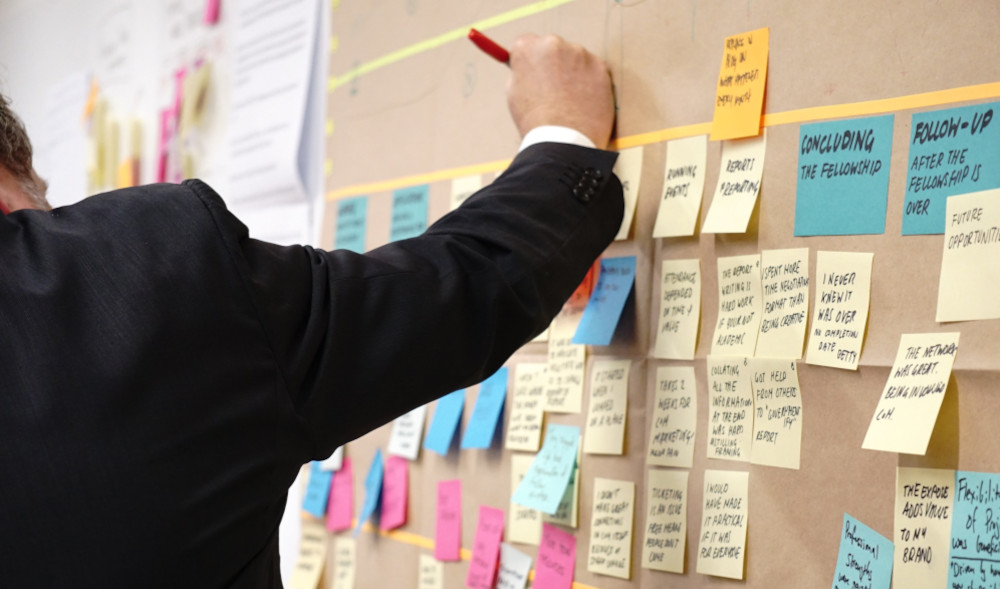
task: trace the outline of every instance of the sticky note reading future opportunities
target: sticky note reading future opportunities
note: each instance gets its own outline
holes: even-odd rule
[[[701,528],[696,569],[698,573],[737,579],[743,579],[748,509],[748,472],[706,470],[704,484],[703,522]]]
[[[625,206],[623,219],[615,240],[627,240],[633,222],[638,196],[642,171],[643,147],[638,146],[632,148],[621,150],[613,171],[621,181]]]
[[[408,461],[404,458],[397,456],[389,456],[386,460],[383,484],[382,501],[379,526],[381,530],[390,530],[400,527],[406,523],[407,517],[408,491]]]
[[[581,411],[586,357],[586,346],[571,343],[583,313],[576,310],[568,310],[564,309],[555,319],[550,328],[544,411],[559,413],[577,413]]]
[[[656,238],[694,235],[695,229],[703,198],[707,152],[707,136],[700,135],[687,138],[674,140],[667,143],[667,150],[662,195],[653,229],[653,237]]]
[[[543,524],[542,537],[538,552],[535,577],[533,587],[552,589],[571,589],[573,583],[576,555],[576,539],[574,535],[549,524]]]
[[[326,513],[332,474],[334,473],[322,469],[320,461],[314,461],[310,463],[310,474],[309,481],[307,485],[303,502],[303,509],[315,517],[322,518]]]
[[[384,470],[382,454],[380,449],[376,449],[376,451],[369,468],[365,481],[365,497],[360,516],[354,531],[355,537],[359,534],[363,524],[369,520],[376,511],[380,502],[382,487]]]
[[[854,518],[845,512],[841,533],[841,538],[832,589],[855,589],[859,588],[878,589],[890,589],[894,548],[891,541]]]
[[[760,254],[718,258],[719,310],[711,351],[712,355],[745,356],[754,356],[761,321],[763,308],[761,291]]]
[[[996,117],[1000,103],[995,102],[914,114],[912,118],[905,199],[902,223],[902,235],[943,233],[946,227],[945,200],[952,195],[986,190],[1000,187],[1000,166],[995,165],[1000,158],[1000,118]]]
[[[579,445],[580,431],[578,427],[555,424],[550,424],[547,429],[542,448],[512,497],[512,501],[520,505],[533,508],[549,514],[555,513],[563,496],[577,461],[577,450]]]
[[[893,114],[885,116],[810,124],[800,126],[798,170],[797,175],[794,236],[877,234],[884,234],[893,130]]]
[[[350,529],[353,515],[354,500],[353,487],[353,468],[350,458],[345,457],[340,470],[333,473],[330,489],[326,526],[328,531],[337,532]]]
[[[805,339],[806,324],[808,317],[809,271],[809,251],[806,247],[801,249],[763,250],[761,254],[761,268],[763,299],[763,316],[756,345],[756,357],[797,359],[801,358]]]
[[[687,531],[687,511],[688,471],[652,469],[648,471],[647,516],[643,541],[642,567],[668,572],[683,573]]]
[[[897,467],[894,527],[894,542],[893,587],[904,587],[908,589],[939,589],[946,586],[948,576],[950,536],[952,525],[955,470]]]
[[[439,481],[437,488],[435,538],[434,557],[440,561],[459,561],[461,549],[461,515],[462,511],[461,486],[461,479]]]
[[[654,403],[646,463],[652,465],[691,468],[693,464],[694,442],[697,423],[697,393],[694,368],[690,366],[659,366],[656,373],[656,385]]]
[[[480,506],[471,560],[464,585],[473,589],[493,589],[500,552],[500,547],[504,524],[504,511],[487,506]]]
[[[995,515],[1000,513],[1000,474],[963,471],[958,471],[955,476],[954,515],[952,519],[950,564],[947,587],[978,587],[982,581],[981,572],[991,570],[992,586],[996,586],[997,559],[998,523]]]
[[[1000,238],[1000,191],[996,189],[948,197],[946,205],[946,218],[936,316],[938,322],[959,321],[1000,318],[1000,298],[996,294],[996,286],[1000,281],[1000,257],[995,254]]]
[[[599,360],[594,362],[592,376],[583,452],[593,454],[604,454],[621,455],[623,451],[626,422],[629,376],[631,360]]]
[[[493,440],[497,424],[505,402],[508,377],[508,368],[504,366],[480,384],[478,397],[461,443],[461,449],[478,448],[482,449],[489,448]]]
[[[751,361],[755,416],[753,423],[751,463],[793,469],[800,469],[802,425],[802,400],[795,361],[757,358]]]
[[[636,267],[636,255],[616,258],[602,258],[600,262],[600,271],[597,283],[582,316],[572,343],[604,346],[609,345],[620,318],[626,302],[634,283]]]
[[[392,215],[390,230],[390,242],[418,236],[427,228],[429,187],[425,184],[396,190],[393,194]]]
[[[834,252],[818,251],[817,256],[817,280],[813,317],[806,359],[809,364],[856,370],[858,365],[868,316],[873,255],[869,253]]]
[[[716,459],[749,462],[752,445],[753,423],[754,418],[753,393],[751,382],[752,372],[747,357],[727,357],[709,356],[706,360],[709,388],[709,431],[707,447],[707,457]]]
[[[696,259],[664,260],[661,267],[661,283],[660,310],[655,342],[654,357],[666,359],[693,359],[696,348],[701,306],[701,283],[700,260]]]
[[[766,132],[757,137],[725,142],[722,151],[721,167],[713,198],[702,229],[702,233],[746,233],[757,199],[761,184],[766,146]]]
[[[425,404],[395,419],[393,423],[387,448],[387,454],[404,457],[409,460],[416,460],[418,456],[426,415],[427,408]]]
[[[441,455],[446,456],[451,445],[463,412],[465,395],[465,389],[448,394],[437,401],[435,411],[431,423],[424,441],[424,447]]]
[[[505,444],[505,449],[535,452],[539,449],[542,429],[544,397],[546,380],[546,363],[519,363],[515,370],[515,385]]]
[[[352,198],[337,200],[337,215],[335,239],[334,249],[344,249],[359,253],[365,252],[367,198],[366,196]]]
[[[760,129],[768,62],[769,40],[769,28],[763,28],[726,38],[718,81],[711,135],[712,140],[730,139],[757,135]]]
[[[600,478],[595,478],[593,508],[590,531],[590,543],[587,567],[588,571],[630,580],[631,566],[631,550],[633,530],[633,516],[635,497],[635,482]]]
[[[862,447],[868,449],[923,455],[926,451],[947,387],[955,357],[958,349],[959,332],[948,333],[906,334],[902,335],[894,363],[864,440]]]

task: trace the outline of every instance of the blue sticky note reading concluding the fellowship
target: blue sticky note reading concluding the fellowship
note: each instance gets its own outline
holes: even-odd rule
[[[511,499],[516,504],[538,510],[551,515],[556,513],[575,469],[580,435],[579,427],[554,424],[550,424],[546,431],[543,446],[515,491]]]
[[[443,456],[447,455],[448,451],[451,446],[454,435],[461,418],[464,406],[465,390],[461,389],[441,398],[437,401],[433,418],[424,441],[424,448],[435,452]]]
[[[428,209],[428,196],[429,190],[427,185],[420,185],[396,190],[393,194],[392,216],[390,232],[390,242],[418,236],[424,232],[427,227]]]
[[[357,525],[354,531],[355,538],[359,533],[364,523],[370,519],[380,505],[381,492],[384,472],[384,468],[381,449],[377,449],[365,479],[365,499]]]
[[[949,196],[991,189],[1000,187],[1000,116],[1000,102],[989,103],[914,114],[912,118],[907,178],[902,224],[902,235],[941,234],[945,232],[946,200]]]
[[[572,344],[606,345],[610,343],[634,283],[636,263],[636,256],[601,259],[599,277],[572,339]]]
[[[893,115],[801,125],[797,177],[794,236],[878,234],[884,234],[893,133]]]
[[[321,469],[321,462],[317,461],[313,461],[310,466],[310,477],[307,485],[303,502],[303,509],[315,517],[321,518],[325,516],[333,472]]]
[[[501,368],[495,373],[480,384],[479,394],[461,443],[461,449],[489,448],[494,437],[497,424],[505,402],[508,378],[508,367]]]
[[[857,587],[866,587],[872,589],[889,589],[892,573],[894,547],[892,542],[845,512],[841,534],[841,540],[832,589],[853,589]]]
[[[1000,475],[965,471],[957,471],[955,477],[955,491],[952,524],[949,575],[947,587],[989,587],[996,586],[995,580],[982,585],[980,575],[985,571],[994,571],[1000,569],[997,552],[998,544],[998,519],[1000,512]],[[994,580],[997,575],[987,572]]]
[[[339,200],[337,204],[337,215],[335,241],[334,248],[343,249],[363,254],[365,247],[367,203],[367,197],[359,197]]]

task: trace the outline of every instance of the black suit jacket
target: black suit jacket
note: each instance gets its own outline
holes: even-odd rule
[[[197,181],[119,190],[50,212],[23,211],[0,218],[0,437],[0,587],[280,587],[276,538],[287,489],[303,462],[328,456],[333,449],[417,406],[489,376],[522,344],[543,329],[615,234],[622,216],[621,186],[611,173],[615,154],[565,145],[543,144],[525,150],[499,179],[416,238],[390,244],[365,255],[256,242],[209,187]]]

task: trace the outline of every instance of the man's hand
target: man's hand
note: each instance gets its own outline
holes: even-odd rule
[[[512,46],[510,53],[511,76],[507,90],[508,104],[512,117],[522,136],[535,127],[546,125],[558,125],[575,129],[590,138],[598,148],[604,149],[608,145],[614,121],[614,104],[610,76],[604,62],[581,46],[567,42],[555,35],[540,37],[531,34],[519,37]]]

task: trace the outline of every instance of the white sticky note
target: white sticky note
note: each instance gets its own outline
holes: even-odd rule
[[[806,360],[809,364],[856,370],[859,362],[869,309],[871,277],[873,254],[869,253],[835,252],[819,251],[817,257],[815,300]]]
[[[763,314],[756,346],[756,356],[770,358],[800,359],[802,355],[808,318],[809,285],[809,248],[798,249],[766,250],[761,251],[761,268],[763,303]]]
[[[661,268],[660,308],[655,343],[654,354],[655,358],[692,360],[695,354],[701,309],[701,282],[700,261],[696,259],[683,259],[681,260],[663,260]]]
[[[608,454],[621,455],[623,451],[626,424],[630,360],[596,360],[593,365],[583,452],[591,454]]]
[[[582,406],[583,390],[586,356],[586,345],[575,344],[571,341],[576,331],[582,316],[582,310],[569,312],[565,311],[557,316],[550,327],[548,350],[547,383],[545,393],[545,411],[559,413],[580,413]]]
[[[292,589],[316,589],[326,560],[327,548],[327,533],[322,523],[318,521],[308,520],[303,520],[301,538],[298,557],[290,579],[288,585]]]
[[[514,547],[506,543],[501,543],[500,550],[499,571],[495,589],[524,589],[531,569],[532,558]]]
[[[763,306],[761,290],[760,254],[718,258],[719,311],[711,351],[712,355],[727,356],[754,356],[762,316]]]
[[[704,481],[702,520],[696,569],[698,573],[737,579],[743,579],[748,510],[748,488],[749,472],[705,470]]]
[[[344,450],[343,446],[340,446],[332,453],[330,457],[324,460],[320,464],[320,469],[327,471],[339,471],[342,467],[344,454]]]
[[[387,448],[387,454],[403,457],[412,461],[417,459],[421,443],[427,409],[426,405],[416,408],[394,420]]]
[[[443,563],[437,560],[431,555],[422,553],[419,558],[418,585],[418,589],[443,589],[443,578],[444,574],[443,567]]]
[[[633,531],[633,517],[635,497],[635,486],[634,482],[601,478],[594,478],[594,489],[593,508],[590,529],[590,542],[587,566],[588,571],[630,580],[631,566],[631,550]]]
[[[633,223],[637,203],[642,172],[643,150],[642,145],[620,151],[614,168],[614,172],[622,183],[625,206],[623,220],[615,240],[627,240]]]
[[[653,231],[653,238],[694,235],[703,197],[708,140],[706,134],[668,142],[662,194]]]
[[[690,366],[661,366],[657,368],[654,404],[646,462],[651,465],[655,465],[688,468],[692,468],[697,424],[697,392],[694,368]]]
[[[511,501],[509,509],[509,517],[505,536],[509,541],[539,546],[542,529],[542,512],[532,508],[519,505]],[[511,454],[511,497],[513,495],[521,481],[528,471],[536,455],[520,454]]]
[[[515,369],[515,385],[505,441],[505,449],[537,452],[540,446],[547,373],[546,363],[518,363]]]
[[[483,179],[482,175],[477,174],[453,179],[451,187],[450,206],[450,210],[455,210],[466,200],[473,194],[483,187]]]
[[[800,469],[802,425],[802,397],[798,380],[796,362],[791,360],[757,358],[750,361],[753,373],[752,384],[754,396],[754,410],[751,463],[793,469]]]
[[[758,137],[723,142],[720,172],[712,201],[703,228],[703,233],[745,233],[759,193],[764,165],[764,158],[766,146],[766,128]]]
[[[337,537],[334,541],[334,576],[333,589],[355,589],[356,567],[356,542],[354,538],[348,537]]]
[[[688,481],[689,472],[684,470],[670,470],[652,469],[648,471],[647,486],[647,499],[646,503],[647,515],[644,534],[641,567],[682,574],[684,573],[687,529]]]
[[[749,357],[727,357],[709,356],[706,360],[708,375],[709,401],[709,427],[707,449],[707,457],[716,459],[749,462],[751,454],[754,410],[751,380],[753,371],[749,366]]]
[[[893,529],[894,555],[892,586],[909,589],[939,589],[947,586],[954,493],[955,471],[947,469],[935,469],[898,467],[896,478],[895,516]]]
[[[945,235],[939,282],[936,322],[944,322],[1000,318],[1000,299],[996,292],[996,286],[1000,281],[1000,256],[995,255],[1000,239],[1000,189],[985,191],[947,197],[946,205]]]

